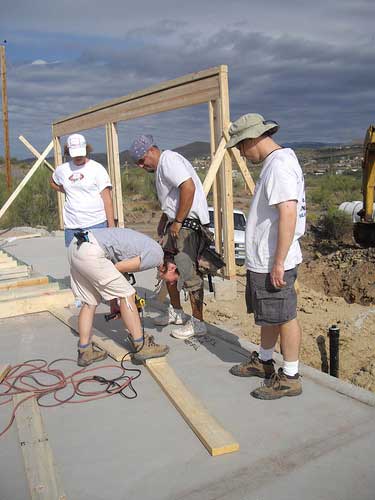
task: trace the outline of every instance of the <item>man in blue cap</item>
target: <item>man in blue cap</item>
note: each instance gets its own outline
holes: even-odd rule
[[[169,150],[162,151],[155,145],[152,135],[140,135],[133,141],[130,151],[138,166],[149,172],[155,172],[155,181],[158,198],[163,212],[157,228],[158,235],[161,240],[166,234],[164,250],[174,262],[178,269],[180,278],[172,283],[167,281],[167,286],[170,297],[171,304],[166,315],[156,319],[155,323],[161,325],[174,324],[183,326],[174,329],[171,334],[175,338],[183,339],[206,334],[207,329],[203,319],[203,279],[197,268],[197,262],[198,252],[202,242],[201,226],[209,224],[208,205],[201,181],[189,161],[181,155]],[[192,318],[188,321],[182,309],[180,299],[180,290],[182,286],[188,291],[192,309]],[[169,273],[173,264],[167,263],[165,267],[165,272]],[[162,270],[160,276],[165,278]]]

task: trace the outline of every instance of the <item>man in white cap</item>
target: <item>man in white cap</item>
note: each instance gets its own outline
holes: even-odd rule
[[[301,394],[302,387],[298,371],[301,331],[296,315],[297,298],[294,285],[297,275],[297,266],[303,260],[298,240],[305,232],[306,211],[303,174],[296,155],[291,149],[282,147],[271,138],[279,130],[279,126],[274,120],[265,120],[262,115],[250,113],[241,117],[231,125],[229,131],[230,139],[226,146],[228,148],[236,147],[244,157],[254,163],[263,162],[259,180],[256,185],[247,221],[246,236],[246,255],[247,277],[246,300],[249,313],[254,313],[255,323],[261,327],[261,344],[259,354],[254,351],[248,360],[231,368],[230,372],[237,376],[254,376],[267,379],[266,383],[250,393],[255,397],[261,399],[277,399],[284,396],[295,396]],[[273,365],[273,354],[276,343],[279,337],[284,366],[276,374]]]
[[[203,318],[203,278],[197,269],[197,262],[198,252],[202,244],[201,227],[210,223],[207,202],[201,181],[189,161],[178,153],[169,150],[161,151],[154,143],[153,137],[149,135],[140,135],[133,141],[130,151],[138,166],[150,172],[155,172],[155,181],[158,198],[163,212],[157,230],[160,240],[166,233],[167,237],[164,249],[175,263],[175,267],[171,270],[171,263],[166,264],[165,270],[160,272],[160,276],[164,279],[168,279],[167,284],[171,304],[166,314],[155,320],[156,324],[161,325],[174,324],[183,326],[174,329],[171,334],[174,338],[185,339],[195,336],[205,335],[207,331]],[[180,299],[180,290],[182,286],[188,291],[192,309],[192,318],[188,321],[182,309]],[[176,265],[179,272],[179,278],[172,282],[165,276],[164,272],[175,274]]]
[[[88,158],[88,153],[93,149],[87,144],[84,136],[80,134],[73,134],[68,137],[64,150],[65,155],[69,155],[72,160],[56,167],[49,184],[53,189],[67,194],[63,212],[65,235],[65,244],[68,248],[76,229],[88,229],[104,227],[115,227],[111,191],[111,181],[105,168],[97,162]]]

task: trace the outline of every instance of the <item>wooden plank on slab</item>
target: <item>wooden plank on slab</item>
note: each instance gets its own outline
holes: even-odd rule
[[[0,291],[4,290],[8,290],[14,288],[21,288],[25,287],[41,285],[49,283],[49,278],[46,276],[36,276],[38,277],[33,277],[21,279],[12,279],[0,281]]]
[[[121,346],[111,339],[105,336],[100,332],[94,328],[91,330],[93,331],[92,342],[101,349],[106,351],[110,357],[119,362],[121,362],[124,356],[130,352],[127,349]],[[50,307],[49,312],[55,317],[75,331],[78,335],[78,316],[74,316],[69,310],[62,308],[54,307]]]
[[[66,500],[67,498],[64,492],[53,455],[48,436],[45,430],[40,409],[34,396],[21,403],[16,412],[16,421],[18,432],[20,446],[22,451],[31,500]],[[13,396],[13,402],[15,406],[25,399],[25,394]]]
[[[9,372],[11,368],[11,365],[9,364],[0,364],[0,385],[5,378]]]
[[[40,312],[47,311],[52,307],[64,307],[74,303],[74,297],[72,292],[69,288],[65,290],[59,290],[45,293],[41,295],[37,295],[33,297],[22,298],[13,300],[7,300],[0,303],[0,319],[10,317],[14,317],[26,314],[30,314]]]
[[[23,278],[29,277],[31,273],[31,268],[32,267],[24,265],[26,266],[18,266],[17,268],[13,268],[1,269],[0,272],[0,281],[5,280],[7,280]]]
[[[239,445],[230,433],[226,431],[216,419],[210,415],[202,403],[190,391],[178,377],[173,369],[168,363],[165,358],[148,359],[145,363],[151,374],[176,408],[212,456],[216,456],[237,451],[239,450]]]
[[[0,271],[4,269],[15,268],[19,265],[18,264],[16,260],[12,259],[9,259],[5,261],[1,261],[0,259]]]
[[[47,283],[46,285],[42,285],[32,286],[20,288],[12,288],[8,290],[0,290],[0,302],[6,300],[14,300],[19,298],[24,297],[39,295],[46,294],[44,293],[59,290],[59,285],[56,281],[52,283]]]

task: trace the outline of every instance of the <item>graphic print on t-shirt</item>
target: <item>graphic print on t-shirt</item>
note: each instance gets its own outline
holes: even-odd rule
[[[82,173],[78,172],[73,172],[69,177],[69,181],[72,183],[74,183],[83,179],[84,177],[84,175]]]

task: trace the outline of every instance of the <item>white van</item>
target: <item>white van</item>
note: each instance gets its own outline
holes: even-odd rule
[[[242,211],[238,210],[233,210],[234,222],[234,231],[235,253],[235,260],[237,265],[244,265],[245,261],[245,238],[246,220],[246,216]],[[212,233],[215,234],[214,221],[214,211],[213,207],[209,207],[210,224],[209,228]]]

